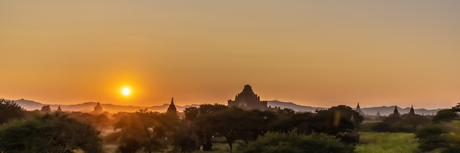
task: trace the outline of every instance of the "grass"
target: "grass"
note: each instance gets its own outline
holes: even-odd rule
[[[415,134],[411,133],[384,133],[366,132],[362,132],[360,139],[360,145],[356,146],[355,152],[358,153],[422,153],[418,148],[418,143],[416,137],[415,139]],[[438,153],[438,151],[434,151],[430,153]]]

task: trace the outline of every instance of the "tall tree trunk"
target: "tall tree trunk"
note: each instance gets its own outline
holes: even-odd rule
[[[207,149],[204,151],[211,151],[212,149],[212,138],[211,140],[212,136],[210,134],[206,134],[205,138],[206,140],[205,141],[206,143],[204,148]]]
[[[230,152],[232,152],[232,143],[230,142],[228,142],[230,148]]]

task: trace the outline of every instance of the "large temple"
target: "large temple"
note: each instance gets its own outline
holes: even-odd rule
[[[275,109],[267,106],[267,101],[261,101],[259,96],[256,96],[258,95],[254,93],[250,85],[245,85],[243,91],[240,93],[236,95],[234,100],[228,100],[228,107],[235,106],[245,109],[249,110],[253,109],[264,110],[271,110]]]

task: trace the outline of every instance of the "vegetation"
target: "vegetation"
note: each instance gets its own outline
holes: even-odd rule
[[[44,114],[49,113],[51,113],[51,110],[50,105],[46,105],[42,107],[40,111],[40,112]]]
[[[19,106],[16,102],[7,100],[3,99],[0,99],[0,126],[5,123],[7,123],[13,120],[17,119],[21,119],[25,117],[25,110]]]
[[[4,125],[0,129],[0,150],[10,152],[103,152],[102,141],[106,144],[111,152],[129,153],[140,152],[173,152],[190,153],[200,150],[212,152],[230,152],[235,149],[240,152],[307,152],[366,152],[460,152],[460,122],[457,113],[460,109],[458,105],[452,108],[440,111],[433,119],[413,113],[401,115],[392,115],[388,117],[381,117],[381,122],[376,121],[363,123],[364,118],[350,107],[343,105],[335,106],[325,110],[318,110],[314,112],[296,112],[290,109],[279,109],[275,111],[246,110],[236,107],[229,107],[218,104],[204,104],[199,107],[190,107],[185,109],[183,119],[172,113],[163,113],[153,112],[143,109],[133,113],[120,112],[112,115],[105,112],[93,112],[89,113],[77,112],[61,112],[53,113],[49,106],[44,106],[42,110],[26,111],[13,102],[0,100],[0,109],[8,111],[1,111],[0,119]],[[111,131],[101,135],[98,130],[106,130]],[[362,133],[359,140],[357,127]]]
[[[80,122],[75,119],[70,118],[66,115],[62,115],[58,113],[53,114],[48,114],[41,116],[36,116],[32,118],[20,121],[13,122],[9,125],[0,128],[0,150],[11,152],[75,152],[79,150],[87,152],[93,152],[95,153],[102,152],[102,140],[98,137],[99,132],[89,125]]]
[[[416,136],[418,139],[420,144],[419,148],[423,151],[441,150],[442,153],[460,152],[460,121],[452,121],[454,122],[444,123],[446,122],[432,124],[427,126],[420,129],[416,132]]]
[[[121,134],[119,140],[119,146],[118,150],[123,153],[128,153],[135,152],[138,150],[143,150],[150,153],[154,151],[160,151],[166,149],[167,137],[171,137],[173,133],[178,131],[179,124],[179,120],[176,116],[172,116],[161,113],[149,112],[145,109],[121,118],[122,119],[114,124],[114,129],[121,129]]]
[[[433,117],[432,121],[433,123],[450,122],[453,120],[458,120],[459,118],[460,117],[456,114],[456,110],[452,109],[445,109],[440,111]]]
[[[458,121],[459,116],[457,114],[460,110],[460,103],[450,109],[440,110],[433,118],[430,125],[424,127],[417,130],[416,135],[420,144],[419,147],[422,151],[428,151],[439,150],[443,153],[460,152],[460,121]]]
[[[260,152],[269,153],[302,153],[306,152],[313,153],[327,153],[331,152],[338,153],[352,153],[354,149],[354,145],[347,145],[343,143],[339,140],[332,136],[324,134],[312,134],[308,135],[298,134],[294,131],[287,133],[270,133],[265,136],[261,137],[256,141],[250,142],[246,147],[242,148],[241,152],[246,153],[262,153]]]
[[[356,146],[355,152],[360,153],[391,153],[389,152],[396,153],[410,153],[419,152],[417,140],[413,133],[386,133],[366,132],[361,133],[361,145]]]

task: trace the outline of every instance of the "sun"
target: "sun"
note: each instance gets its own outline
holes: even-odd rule
[[[123,94],[125,95],[129,95],[130,93],[130,89],[126,88],[125,87],[122,91]]]

